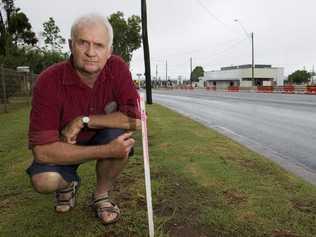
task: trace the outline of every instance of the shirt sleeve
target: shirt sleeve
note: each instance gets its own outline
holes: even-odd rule
[[[46,144],[54,142],[59,141],[59,134],[60,120],[61,107],[58,102],[57,89],[56,83],[53,79],[46,76],[40,75],[33,90],[32,107],[30,115],[29,138],[29,148],[33,147],[35,145],[39,145]]]
[[[132,80],[132,77],[127,64],[123,60],[118,58],[115,63],[117,64],[114,69],[114,79],[115,83],[114,92],[115,97],[118,104],[118,110],[124,114],[131,118],[135,118],[140,119],[139,96],[137,91]]]

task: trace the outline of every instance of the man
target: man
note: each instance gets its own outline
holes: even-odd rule
[[[114,180],[127,162],[128,156],[135,142],[130,133],[125,130],[134,130],[140,127],[139,114],[137,105],[138,95],[132,81],[128,67],[119,57],[111,55],[112,51],[113,33],[112,28],[106,18],[96,15],[85,15],[76,20],[71,29],[71,38],[69,42],[71,53],[70,60],[51,66],[40,74],[33,91],[32,110],[30,116],[29,143],[35,159],[26,172],[30,175],[32,184],[35,190],[41,193],[55,192],[56,196],[55,211],[60,212],[66,212],[74,207],[76,195],[80,182],[76,170],[79,164],[89,161],[96,160],[96,175],[97,181],[93,204],[98,216],[104,224],[112,223],[118,220],[120,213],[119,208],[109,200],[109,192]]]

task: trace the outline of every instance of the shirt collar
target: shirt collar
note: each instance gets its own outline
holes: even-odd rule
[[[69,60],[66,61],[66,65],[65,70],[63,74],[63,78],[62,80],[64,85],[72,85],[85,86],[84,83],[82,83],[80,78],[74,68],[73,63],[73,56],[71,55],[69,59]],[[96,81],[96,83],[99,81],[103,80],[106,78],[105,74],[107,67],[108,61],[100,73]]]

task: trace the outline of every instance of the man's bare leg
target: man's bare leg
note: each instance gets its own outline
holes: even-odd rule
[[[55,191],[61,189],[67,188],[69,185],[69,183],[65,181],[59,173],[55,172],[44,172],[37,174],[33,175],[31,179],[32,185],[37,192],[42,193],[50,193]]]
[[[96,168],[97,181],[96,188],[95,196],[97,197],[98,196],[108,192],[111,190],[113,183],[115,179],[121,172],[126,164],[128,160],[128,157],[124,157],[126,158],[120,159],[115,158],[111,159],[101,160],[97,161]],[[102,219],[106,222],[107,222],[116,218],[117,214],[113,213],[103,212],[102,217]]]
[[[63,178],[59,173],[55,172],[44,172],[32,176],[31,181],[32,185],[37,192],[42,193],[51,193],[61,189],[69,188],[71,183],[69,183],[63,179]],[[67,205],[64,205],[56,207],[56,211],[61,212],[65,212],[67,211],[71,208]],[[60,194],[60,198],[68,200],[67,199],[71,198],[71,193],[63,193],[65,194]]]

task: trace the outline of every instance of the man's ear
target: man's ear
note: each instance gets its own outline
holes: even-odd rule
[[[113,48],[112,46],[109,50],[107,59],[109,59],[111,56],[113,52]]]
[[[71,52],[72,52],[72,40],[70,39],[68,39],[68,45]]]

